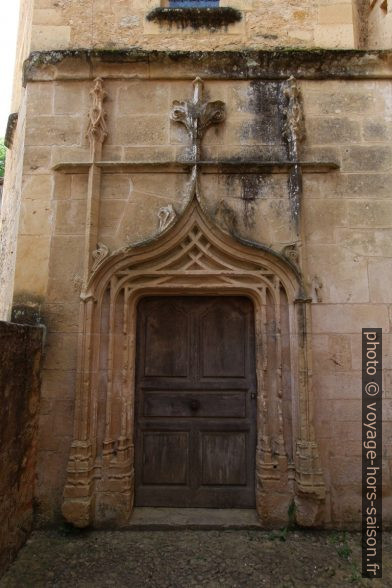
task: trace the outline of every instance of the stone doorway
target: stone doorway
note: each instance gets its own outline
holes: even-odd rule
[[[241,242],[219,231],[208,218],[195,197],[189,204],[179,220],[161,234],[160,238],[137,247],[118,251],[100,262],[82,295],[78,382],[75,409],[75,437],[72,444],[64,493],[63,513],[67,520],[78,526],[113,524],[128,525],[134,504],[135,490],[135,405],[137,354],[137,308],[139,301],[147,296],[197,296],[246,297],[252,300],[254,309],[257,391],[256,405],[257,423],[256,460],[256,508],[263,524],[270,526],[286,524],[289,505],[295,500],[298,521],[304,524],[315,524],[322,509],[325,493],[312,420],[309,331],[310,327],[310,300],[304,297],[299,270],[289,261],[265,248]]]
[[[251,300],[244,297],[210,297],[176,296],[144,298],[138,306],[136,394],[135,413],[135,505],[143,506],[234,508],[251,508],[255,506],[256,401],[257,395],[255,360],[254,312]]]

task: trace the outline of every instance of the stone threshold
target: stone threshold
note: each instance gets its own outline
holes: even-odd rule
[[[190,508],[136,507],[133,512],[132,516],[127,528],[131,530],[190,530],[194,529],[205,530],[263,530],[255,509],[224,509]]]

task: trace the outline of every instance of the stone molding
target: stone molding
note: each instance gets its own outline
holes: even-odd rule
[[[33,51],[24,63],[24,84],[30,81],[42,81],[66,79],[94,79],[98,77],[115,78],[126,78],[157,79],[165,76],[171,79],[180,78],[192,80],[198,75],[206,79],[245,79],[286,80],[292,76],[298,79],[318,80],[347,79],[390,79],[392,75],[392,50],[329,50],[325,49],[307,50],[292,49],[288,50],[254,51],[200,51],[196,52],[176,51],[148,51],[136,48],[125,50],[89,50],[81,48],[77,50]]]

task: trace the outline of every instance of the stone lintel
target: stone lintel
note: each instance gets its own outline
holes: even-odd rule
[[[277,50],[249,51],[149,51],[136,48],[120,50],[89,50],[85,49],[42,51],[32,52],[24,64],[24,84],[30,81],[45,81],[67,79],[94,79],[98,77],[117,79],[137,78],[142,79],[194,79],[197,75],[206,80],[215,79],[250,80],[248,79],[285,80],[292,76],[298,79],[310,80],[345,79],[392,79],[392,50],[347,50],[317,49],[311,50],[288,48]]]

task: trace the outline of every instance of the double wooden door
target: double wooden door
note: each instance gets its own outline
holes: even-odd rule
[[[135,501],[140,506],[239,508],[253,507],[255,503],[256,387],[253,304],[246,297],[152,297],[142,299],[138,306],[135,453],[136,482]]]

